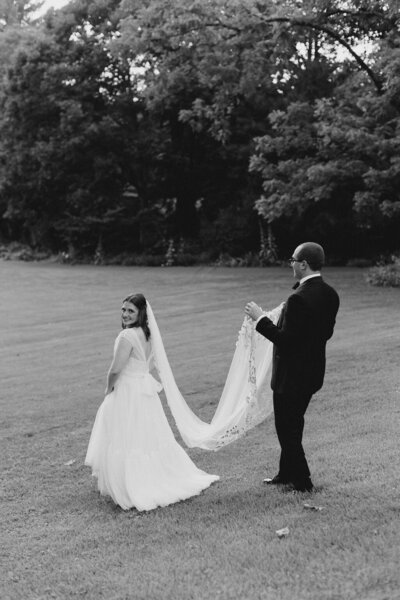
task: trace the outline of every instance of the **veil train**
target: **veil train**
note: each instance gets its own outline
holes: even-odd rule
[[[174,378],[155,317],[149,302],[147,302],[148,321],[151,335],[155,363],[165,391],[167,402],[183,440],[188,447],[197,447],[209,450],[217,450],[242,436],[249,430],[267,418],[273,412],[272,393],[270,385],[273,343],[256,332],[254,323],[250,318],[245,317],[239,333],[234,354],[220,400],[211,423],[207,423],[198,418],[189,407],[180,392]],[[278,320],[283,304],[265,313],[275,324]]]

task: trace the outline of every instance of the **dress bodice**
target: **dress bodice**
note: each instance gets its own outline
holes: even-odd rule
[[[124,368],[123,368],[122,372],[136,374],[145,374],[150,372],[150,366],[148,361],[139,360],[131,356],[130,356]]]
[[[161,391],[162,387],[160,383],[151,376],[150,372],[154,365],[154,359],[150,340],[146,340],[143,330],[140,328],[129,328],[121,331],[117,337],[115,342],[114,351],[115,353],[119,340],[122,338],[126,339],[132,346],[131,353],[125,365],[120,373],[120,378],[123,377],[137,378],[141,379],[143,384],[150,386],[151,390]]]

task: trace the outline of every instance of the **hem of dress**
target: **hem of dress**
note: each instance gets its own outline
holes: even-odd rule
[[[117,502],[114,499],[110,493],[102,491],[98,489],[99,494],[104,497],[109,498],[113,501],[115,505],[120,507],[122,510],[127,511],[135,509],[139,512],[148,512],[154,510],[158,508],[163,508],[187,500],[193,497],[199,496],[202,492],[209,488],[213,484],[220,480],[220,476],[216,475],[208,475],[211,479],[207,484],[197,492],[188,492],[188,494],[176,499],[169,502],[156,504],[150,508],[139,508],[134,504],[128,507],[122,506]],[[92,476],[98,480],[98,474],[93,468],[91,464],[85,461],[84,465],[92,469]]]

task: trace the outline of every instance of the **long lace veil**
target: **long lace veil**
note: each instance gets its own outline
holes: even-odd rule
[[[240,330],[233,358],[217,409],[211,423],[207,423],[198,418],[188,406],[178,388],[167,357],[161,335],[152,308],[147,301],[147,312],[155,364],[162,382],[168,404],[182,438],[188,447],[197,447],[210,450],[216,450],[240,437],[247,431],[267,418],[273,410],[270,382],[272,362],[272,343],[256,332],[254,322],[246,316]],[[277,322],[282,306],[281,305],[266,314],[273,322]]]

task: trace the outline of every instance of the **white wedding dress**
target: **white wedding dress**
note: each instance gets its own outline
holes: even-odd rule
[[[151,336],[147,342],[141,328],[122,329],[115,342],[114,353],[122,336],[133,345],[130,358],[118,377],[112,393],[106,396],[98,411],[90,439],[85,462],[97,478],[100,493],[109,496],[123,509],[135,508],[141,511],[171,504],[198,494],[220,478],[198,469],[175,439],[164,412],[158,394],[164,386],[166,398],[178,429],[187,446],[213,450],[217,450],[240,437],[271,414],[273,409],[270,382],[272,359],[272,344],[256,332],[254,323],[246,317],[239,332],[236,348],[223,391],[215,414],[210,424],[200,420],[186,403],[177,386],[169,364],[162,340],[151,306],[147,303],[148,320]],[[276,323],[281,311],[281,306],[265,314]],[[149,373],[154,365],[162,381],[162,386]]]
[[[162,386],[149,374],[153,359],[151,342],[146,340],[142,328],[122,329],[115,342],[115,349],[122,336],[132,344],[131,356],[117,379],[113,392],[106,396],[98,411],[89,443],[85,464],[91,466],[93,475],[97,477],[100,494],[109,496],[123,509],[135,508],[140,511],[150,510],[160,506],[165,506],[196,495],[220,478],[216,475],[210,475],[197,468],[184,450],[176,441],[163,410],[158,394]]]

